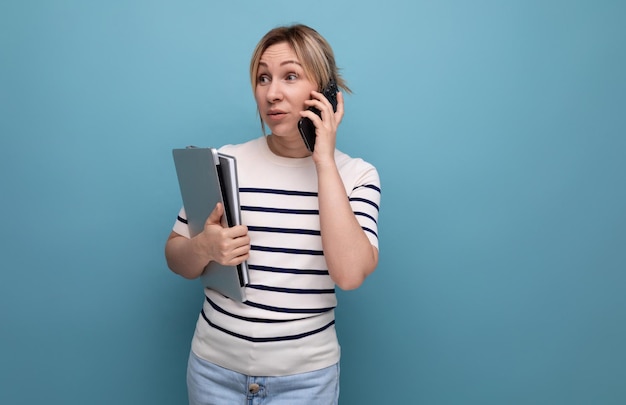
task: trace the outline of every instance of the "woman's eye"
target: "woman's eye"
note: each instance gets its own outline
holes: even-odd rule
[[[286,77],[287,80],[290,81],[296,80],[298,76],[294,73],[290,73],[292,74],[288,74]]]
[[[258,81],[260,84],[264,84],[269,82],[270,80],[268,76],[266,75],[260,75],[258,79]]]

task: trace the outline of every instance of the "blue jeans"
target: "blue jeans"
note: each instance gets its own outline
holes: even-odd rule
[[[308,405],[337,405],[339,394],[339,364],[316,371],[293,375],[274,377],[248,376],[223,368],[205,360],[198,358],[192,351],[189,358],[187,374],[187,381],[189,400],[189,405]]]

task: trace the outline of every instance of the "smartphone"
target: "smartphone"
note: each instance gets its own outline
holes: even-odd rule
[[[298,129],[308,150],[312,152],[314,151],[316,136],[315,127],[312,121],[308,118],[304,117],[298,121]],[[322,91],[323,95],[329,100],[333,108],[333,112],[336,112],[337,106],[337,96],[338,88],[334,80],[332,78],[327,86]],[[308,110],[312,111],[316,114],[321,117],[321,112],[317,109],[313,107],[309,107]]]

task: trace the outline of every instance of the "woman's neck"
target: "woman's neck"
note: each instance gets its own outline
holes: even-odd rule
[[[305,147],[304,142],[300,139],[294,140],[276,136],[276,135],[271,134],[266,136],[268,146],[271,152],[280,157],[293,158],[303,158],[311,156],[311,152]]]

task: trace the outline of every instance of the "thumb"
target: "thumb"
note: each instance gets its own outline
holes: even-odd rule
[[[217,203],[215,207],[207,219],[206,224],[209,225],[221,225],[221,218],[224,212],[224,208],[222,204],[221,203]]]

